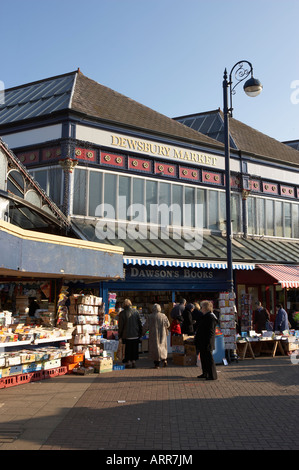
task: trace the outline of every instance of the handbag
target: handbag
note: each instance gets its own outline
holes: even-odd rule
[[[117,359],[122,362],[125,356],[125,345],[120,337],[118,344],[118,348],[116,353]]]

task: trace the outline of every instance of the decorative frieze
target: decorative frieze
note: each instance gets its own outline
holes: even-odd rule
[[[100,161],[101,164],[108,165],[110,166],[124,168],[126,160],[124,156],[122,155],[105,152],[101,152]]]
[[[173,177],[177,178],[177,166],[175,165],[171,165],[159,162],[155,162],[154,170],[155,174],[158,174],[162,176]]]
[[[180,167],[179,170],[179,177],[182,179],[186,179],[195,181],[199,181],[200,173],[201,172],[197,169],[192,168],[188,167]]]
[[[202,182],[216,185],[222,185],[222,177],[221,173],[217,173],[208,171],[202,171]]]
[[[128,169],[147,173],[152,173],[152,162],[149,160],[141,159],[139,158],[129,157],[128,162]]]
[[[78,160],[83,160],[93,162],[97,161],[96,160],[96,151],[91,149],[80,148],[76,147],[75,150],[75,158]]]
[[[22,163],[25,165],[27,165],[37,163],[39,162],[39,150],[33,150],[31,151],[18,153],[17,156],[21,162]]]

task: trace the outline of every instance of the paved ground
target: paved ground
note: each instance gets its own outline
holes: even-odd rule
[[[143,450],[189,453],[198,450],[299,450],[299,364],[292,364],[290,357],[262,357],[217,366],[219,380],[215,381],[203,381],[196,378],[200,371],[199,367],[181,367],[173,365],[157,370],[151,368],[151,363],[143,355],[138,362],[138,368],[89,376],[67,375],[0,390],[0,450],[101,450],[115,455],[113,451],[134,451],[134,455]]]

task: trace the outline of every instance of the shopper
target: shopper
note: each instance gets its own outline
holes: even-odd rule
[[[182,298],[179,303],[176,304],[173,308],[170,313],[171,318],[174,319],[178,317],[179,316],[181,316],[185,308],[186,302],[186,300]]]
[[[118,333],[119,337],[122,341],[125,346],[125,356],[123,361],[127,369],[128,367],[136,368],[136,362],[139,357],[139,341],[142,335],[142,325],[141,320],[139,314],[137,310],[132,308],[132,304],[130,300],[126,299],[123,304],[123,310],[119,313],[118,328]]]
[[[171,346],[172,344],[172,337],[175,335],[181,335],[181,324],[183,320],[183,318],[182,317],[178,317],[174,319],[173,319],[171,323],[170,329],[171,335]]]
[[[194,309],[192,312],[192,316],[194,324],[194,331],[195,333],[198,327],[199,323],[199,322],[202,316],[202,312],[200,310],[200,304],[197,302],[193,302],[195,308]]]
[[[289,329],[288,315],[282,304],[278,304],[277,307],[277,314],[275,320],[274,327],[275,331],[279,331],[281,332]]]
[[[199,324],[195,337],[196,352],[200,354],[200,358],[202,370],[202,374],[197,377],[201,379],[212,380],[217,380],[217,373],[215,364],[213,356],[213,351],[215,348],[215,333],[217,321],[217,317],[213,312],[213,304],[210,300],[201,302],[201,307],[202,317]]]
[[[36,299],[36,297],[30,297],[29,300],[29,309],[28,313],[30,317],[35,317],[35,313],[40,307]]]
[[[266,325],[267,323],[270,319],[270,315],[266,308],[263,307],[261,302],[257,301],[256,304],[256,309],[254,312],[254,328],[257,333],[261,333],[262,331],[267,329]]]
[[[149,331],[149,358],[154,361],[154,368],[159,368],[161,360],[165,368],[167,365],[167,357],[168,353],[167,348],[167,341],[168,329],[170,325],[169,321],[167,317],[161,310],[161,306],[158,304],[154,304],[151,314],[147,316],[146,322],[143,328],[143,332]]]
[[[192,311],[193,312],[195,307],[192,303],[188,303],[190,304],[187,304],[182,314],[183,318],[183,322],[181,326],[181,328],[182,334],[193,335],[194,333],[194,323],[192,315]]]

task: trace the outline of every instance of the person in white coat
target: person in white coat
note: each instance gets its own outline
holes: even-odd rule
[[[168,329],[170,325],[169,321],[166,315],[162,313],[160,304],[154,304],[152,311],[148,316],[143,330],[144,332],[149,331],[149,358],[154,361],[154,368],[159,368],[161,361],[164,367],[168,366],[167,365],[167,357],[168,353],[167,348],[167,336],[169,332]]]

